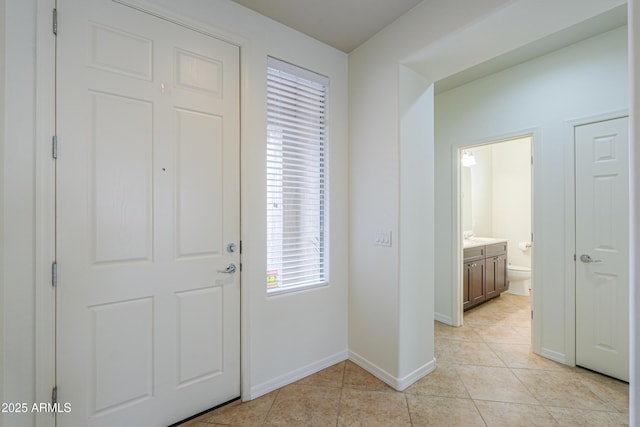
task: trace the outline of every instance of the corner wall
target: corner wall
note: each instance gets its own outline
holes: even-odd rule
[[[424,325],[432,325],[434,316],[433,304],[425,305],[416,302],[430,301],[434,293],[434,273],[433,268],[434,246],[431,240],[435,229],[433,211],[431,207],[434,200],[433,150],[433,138],[434,132],[433,121],[424,118],[433,116],[433,83],[418,73],[406,67],[400,66],[400,86],[399,109],[400,114],[399,187],[399,229],[398,250],[400,258],[399,275],[399,362],[400,390],[404,388],[435,369],[435,350],[433,341],[425,338],[433,332]]]
[[[352,359],[393,387],[401,390],[409,382],[429,372],[434,366],[433,332],[434,244],[433,129],[431,77],[406,65],[407,58],[429,45],[470,24],[508,1],[502,0],[488,0],[469,2],[462,0],[442,0],[421,3],[354,51],[349,55],[350,211],[349,349]],[[391,232],[391,247],[375,245],[375,237],[378,232]]]
[[[402,364],[409,356],[404,352],[420,352],[408,346],[400,331],[405,325],[404,312],[430,308],[435,298],[428,290],[427,300],[416,298],[410,301],[405,300],[401,274],[411,278],[414,265],[403,264],[402,246],[382,247],[373,245],[377,231],[391,231],[393,236],[404,236],[403,226],[418,227],[411,230],[422,235],[428,223],[421,226],[402,218],[402,177],[411,173],[411,168],[401,171],[402,149],[400,103],[402,87],[399,83],[399,65],[406,66],[429,81],[436,81],[555,33],[620,5],[624,0],[481,0],[471,2],[464,0],[436,0],[421,3],[380,32],[349,55],[350,218],[349,350],[372,371],[384,372],[387,378],[399,380],[407,366]],[[433,198],[426,210],[435,211],[437,206],[446,206],[447,212],[436,211],[435,221],[437,234],[456,214],[446,200],[454,189],[446,185],[436,184]],[[418,251],[431,270],[443,256],[451,269],[451,259],[456,257],[449,244],[440,247],[440,238],[431,236]],[[417,339],[433,341],[433,324],[415,322],[409,332]],[[427,246],[436,248],[437,260],[429,259]],[[440,161],[429,156],[424,168]],[[428,124],[432,117],[425,108],[424,117]],[[417,180],[425,176],[423,172],[417,172]],[[439,278],[427,280],[438,285]],[[447,222],[439,223],[444,214]]]

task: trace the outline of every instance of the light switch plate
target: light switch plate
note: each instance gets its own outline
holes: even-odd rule
[[[392,247],[391,231],[379,231],[377,232],[376,232],[374,244],[379,246]]]

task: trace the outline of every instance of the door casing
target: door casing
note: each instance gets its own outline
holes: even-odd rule
[[[452,148],[452,158],[454,163],[452,169],[454,174],[453,181],[457,196],[454,200],[458,219],[454,222],[455,226],[452,238],[454,243],[452,247],[454,252],[452,256],[453,264],[452,278],[457,285],[453,287],[452,298],[452,326],[463,326],[462,289],[462,267],[463,263],[462,232],[462,206],[460,198],[461,190],[461,173],[462,167],[459,160],[463,150],[492,143],[515,139],[525,136],[530,136],[532,141],[532,154],[535,159],[538,155],[542,145],[535,142],[541,137],[541,130],[537,128],[530,128],[499,135],[481,140],[462,146]],[[536,176],[542,176],[536,167],[535,160],[532,166],[531,191],[532,202],[531,229],[534,235],[536,215],[535,201],[536,197]],[[535,314],[531,322],[532,342],[534,352],[539,353],[541,323],[536,323]],[[535,307],[541,304],[540,296],[536,297],[536,292],[532,293],[531,308],[535,313]],[[535,253],[532,247],[532,288],[534,288],[534,278],[536,274]]]

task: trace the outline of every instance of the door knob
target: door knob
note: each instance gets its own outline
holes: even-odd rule
[[[596,263],[603,262],[600,260],[595,260],[590,257],[590,255],[586,254],[584,254],[580,256],[580,260],[584,263]]]
[[[236,272],[236,265],[232,263],[231,263],[227,265],[225,270],[218,270],[218,274],[219,273],[231,274]]]

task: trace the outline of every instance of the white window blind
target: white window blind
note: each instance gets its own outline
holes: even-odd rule
[[[267,289],[269,293],[286,291],[326,284],[328,275],[328,249],[327,232],[328,226],[327,128],[326,124],[328,81],[326,77],[269,57],[267,75],[267,181]]]

